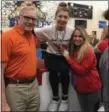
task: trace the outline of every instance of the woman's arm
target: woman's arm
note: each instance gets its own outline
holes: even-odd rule
[[[90,70],[92,66],[96,66],[96,59],[93,51],[90,50],[88,53],[88,54],[83,60],[81,63],[77,63],[79,62],[75,61],[75,57],[74,59],[70,57],[69,57],[68,53],[65,53],[64,56],[68,62],[71,67],[73,71],[76,71],[74,72],[80,75],[87,75],[88,71]]]

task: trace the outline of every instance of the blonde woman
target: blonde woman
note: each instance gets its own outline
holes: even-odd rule
[[[75,75],[74,76],[75,82],[75,86],[79,99],[82,110],[82,112],[94,112],[96,109],[96,104],[99,100],[99,92],[101,88],[102,85],[101,82],[98,72],[96,68],[96,58],[94,54],[93,48],[92,47],[89,43],[87,39],[88,39],[88,35],[84,29],[80,28],[76,28],[73,32],[70,42],[69,47],[69,51],[68,51],[63,48],[61,48],[63,56],[64,56],[69,64]]]

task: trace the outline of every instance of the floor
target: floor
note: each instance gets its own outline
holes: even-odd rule
[[[47,111],[47,107],[50,102],[52,98],[52,93],[48,78],[49,74],[50,73],[46,72],[44,73],[43,74],[42,81],[42,85],[40,87],[40,100],[41,104],[40,107],[40,111]],[[76,92],[70,82],[69,91],[69,106],[68,111],[76,111],[74,112],[79,111],[81,110],[80,107],[77,96]],[[98,110],[98,112],[102,111],[103,112],[104,109],[103,106]],[[59,85],[59,95],[61,95],[61,85]]]
[[[50,102],[52,98],[52,93],[48,78],[49,74],[46,72],[47,73],[43,73],[42,81],[42,85],[40,87],[40,94],[41,102],[40,111],[47,111],[47,107]],[[80,111],[80,107],[77,97],[76,92],[70,83],[69,90],[69,107],[68,111]],[[61,85],[59,85],[59,95],[61,95]]]

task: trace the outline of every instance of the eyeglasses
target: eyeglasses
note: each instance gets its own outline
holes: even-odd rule
[[[29,21],[31,18],[33,22],[34,20],[34,22],[37,21],[37,18],[30,17],[25,15],[20,15],[23,17],[24,17],[25,20]]]

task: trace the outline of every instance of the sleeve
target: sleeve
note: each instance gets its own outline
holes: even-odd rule
[[[1,55],[2,53],[1,58],[2,56],[1,61],[4,62],[8,62],[12,52],[12,46],[11,41],[7,35],[3,34],[2,35],[1,40],[2,38],[1,43]]]
[[[97,44],[97,48],[102,52],[103,52],[105,48],[105,44],[106,44],[104,40],[102,41]]]
[[[95,60],[95,67],[96,65],[96,59],[93,51],[89,51],[87,56],[85,57],[81,63],[78,63],[73,60],[73,58],[68,58],[67,60],[71,67],[73,71],[77,74],[82,75],[86,75],[93,65]]]
[[[42,28],[36,28],[34,29],[35,35],[39,37],[40,42],[42,42],[46,41],[51,38],[49,35],[50,31],[51,33],[50,29],[51,31],[51,26],[46,26]]]

